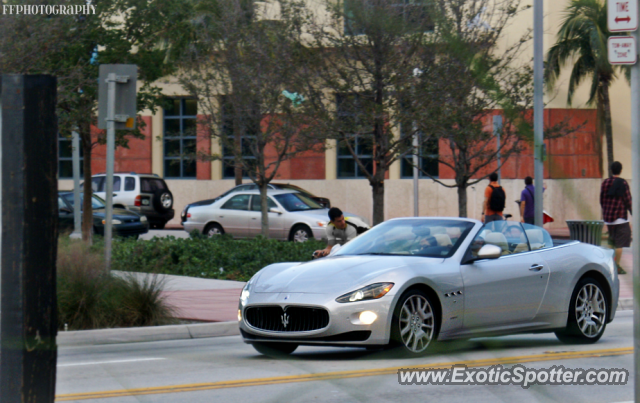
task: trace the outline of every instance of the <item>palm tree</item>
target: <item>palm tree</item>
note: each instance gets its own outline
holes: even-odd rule
[[[614,161],[609,87],[616,76],[616,68],[609,63],[607,55],[607,40],[611,34],[608,30],[607,23],[607,8],[605,3],[598,0],[572,0],[566,9],[566,15],[558,32],[556,42],[550,49],[547,55],[546,78],[547,88],[552,89],[564,65],[568,63],[573,63],[569,84],[567,103],[571,105],[575,91],[582,82],[590,79],[591,83],[587,105],[596,104],[598,120],[600,129],[604,125],[607,149],[607,156],[609,164]]]

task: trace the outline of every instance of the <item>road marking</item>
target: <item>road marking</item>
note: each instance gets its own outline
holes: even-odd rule
[[[633,347],[624,348],[569,352],[547,353],[532,355],[439,363],[417,366],[405,365],[397,367],[320,373],[264,378],[247,379],[216,382],[155,387],[131,389],[57,395],[55,401],[64,401],[98,399],[145,395],[190,392],[218,389],[291,383],[375,376],[396,374],[399,369],[417,369],[421,370],[438,369],[446,369],[456,365],[464,364],[468,367],[483,367],[501,364],[510,364],[571,359],[625,355],[633,353]]]
[[[57,367],[62,367],[79,366],[90,365],[113,364],[120,363],[137,362],[146,361],[165,360],[165,358],[142,358],[138,359],[117,360],[109,361],[102,361],[92,362],[74,363],[62,364],[58,364]]]

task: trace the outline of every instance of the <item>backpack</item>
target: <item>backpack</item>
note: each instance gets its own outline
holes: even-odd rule
[[[505,207],[505,203],[506,197],[504,190],[501,186],[495,187],[489,185],[493,190],[490,197],[489,202],[489,207],[492,211],[499,212],[503,211]]]

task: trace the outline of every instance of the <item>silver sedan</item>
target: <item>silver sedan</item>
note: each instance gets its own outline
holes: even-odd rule
[[[219,199],[214,200],[208,205],[191,206],[188,210],[186,220],[183,224],[185,231],[190,232],[195,230],[209,236],[227,233],[236,238],[250,238],[261,234],[261,222],[260,193],[256,190],[231,193]],[[269,238],[302,242],[312,238],[319,240],[326,240],[326,227],[329,221],[328,210],[309,197],[294,190],[268,190]],[[345,217],[356,217],[366,222],[363,218],[344,212]]]
[[[291,353],[300,345],[330,345],[376,347],[395,345],[405,354],[418,355],[428,351],[435,341],[527,332],[554,332],[561,341],[572,343],[594,343],[603,335],[607,323],[613,320],[618,301],[619,281],[614,267],[612,251],[575,241],[555,246],[546,229],[509,220],[484,224],[476,220],[456,218],[399,218],[382,223],[344,245],[329,257],[305,263],[281,263],[267,266],[252,277],[242,292],[239,305],[239,325],[244,341],[265,354]]]

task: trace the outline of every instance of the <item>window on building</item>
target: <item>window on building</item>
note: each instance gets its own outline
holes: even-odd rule
[[[196,138],[197,100],[188,98],[173,98],[167,100],[164,110],[164,176],[168,178],[196,178],[196,163],[195,159],[197,139]]]
[[[439,156],[439,144],[438,139],[430,139],[421,145],[421,148],[418,160],[419,164],[419,177],[433,177],[437,178],[439,175],[439,164],[438,160]],[[401,178],[409,178],[413,177],[413,155],[409,155],[402,159],[401,166]]]
[[[59,138],[59,156],[58,161],[59,165],[58,170],[58,175],[60,179],[73,179],[72,136],[64,136],[60,133]],[[80,157],[80,177],[82,178],[84,170],[83,167],[83,152],[81,144],[79,145]]]
[[[221,130],[224,137],[225,135],[228,141],[222,142],[223,158],[223,178],[235,178],[234,156],[233,149],[235,132],[234,123],[237,122],[244,126],[244,132],[241,136],[241,146],[242,158],[247,165],[254,166],[256,159],[254,154],[251,150],[251,146],[260,130],[260,115],[259,108],[256,104],[251,108],[243,108],[237,111],[237,117],[232,104],[227,96],[222,96],[221,99],[221,119],[222,125]],[[248,177],[246,170],[243,169],[243,177]]]
[[[354,133],[349,135],[347,140],[340,141],[338,144],[337,167],[337,178],[359,178],[366,177],[366,173],[359,165],[349,149],[349,145],[369,173],[373,173],[373,150],[372,135],[362,133],[370,133],[371,129],[366,127],[363,121],[365,96],[361,94],[339,94],[337,97],[337,110],[339,125],[346,133]]]
[[[376,24],[376,14],[385,14],[385,16],[396,16],[397,18],[399,32],[409,33],[414,32],[429,32],[434,30],[434,24],[428,13],[427,4],[425,0],[389,0],[387,4],[383,5],[379,3],[372,3],[367,0],[344,0],[344,29],[345,35],[362,35],[366,34],[366,26],[368,21],[371,21],[372,25]],[[380,10],[375,10],[376,5]]]

